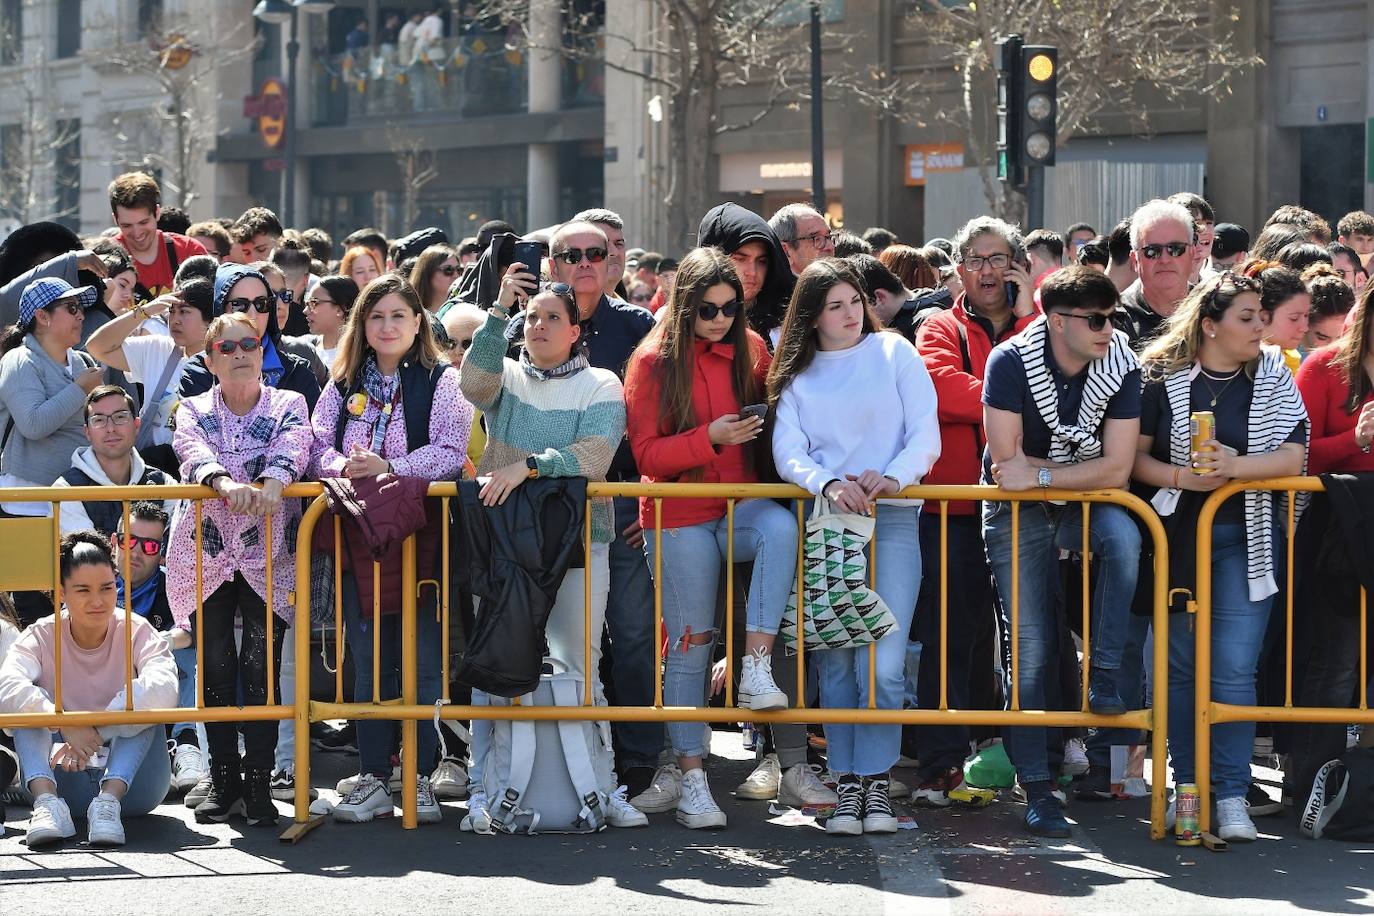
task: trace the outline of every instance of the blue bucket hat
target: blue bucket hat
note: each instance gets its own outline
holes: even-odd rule
[[[95,303],[99,294],[94,286],[75,288],[62,278],[43,278],[30,283],[22,293],[19,306],[19,327],[26,327],[32,322],[37,311],[51,306],[62,299],[75,299],[85,310]]]

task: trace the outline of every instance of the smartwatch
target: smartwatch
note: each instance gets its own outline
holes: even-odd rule
[[[1042,467],[1038,470],[1037,479],[1038,485],[1043,489],[1049,489],[1052,485],[1052,470],[1046,467]]]
[[[531,455],[526,458],[526,465],[528,469],[527,479],[535,479],[540,476],[536,457]]]

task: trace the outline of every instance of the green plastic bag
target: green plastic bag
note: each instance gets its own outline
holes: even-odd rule
[[[1003,744],[995,743],[981,750],[965,762],[964,771],[965,782],[971,786],[992,789],[1012,788],[1016,779],[1015,769],[1007,755]]]

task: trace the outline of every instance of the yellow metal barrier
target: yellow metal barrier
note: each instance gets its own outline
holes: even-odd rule
[[[1325,491],[1321,479],[1314,477],[1293,477],[1259,481],[1233,481],[1212,492],[1200,511],[1197,529],[1197,588],[1195,608],[1196,614],[1195,671],[1195,776],[1200,798],[1200,828],[1210,831],[1211,807],[1211,725],[1233,722],[1270,722],[1374,725],[1374,711],[1367,703],[1368,666],[1367,653],[1368,610],[1365,590],[1360,589],[1360,685],[1358,707],[1295,707],[1293,700],[1294,546],[1296,525],[1295,494]],[[1286,642],[1284,706],[1251,706],[1214,702],[1211,689],[1212,534],[1215,515],[1228,497],[1251,490],[1266,490],[1289,494],[1286,511],[1281,515],[1285,531],[1283,563],[1287,573],[1284,598]],[[1276,553],[1274,562],[1277,570],[1280,560]]]
[[[1145,501],[1121,490],[1070,492],[1053,490],[1012,493],[985,486],[927,486],[909,488],[901,497],[926,499],[926,511],[938,502],[941,521],[941,570],[948,568],[948,502],[995,500],[1012,502],[1014,570],[1018,563],[1019,503],[1053,499],[1084,503],[1084,551],[1088,547],[1089,506],[1096,503],[1120,505],[1140,519],[1153,542],[1155,577],[1153,599],[1155,696],[1153,709],[1132,711],[1117,717],[1090,714],[1085,697],[1078,711],[1021,710],[1017,684],[1019,669],[1018,639],[1012,638],[1012,697],[1010,710],[956,710],[947,705],[947,640],[942,639],[940,704],[933,710],[876,709],[875,666],[870,655],[870,709],[807,708],[803,701],[796,708],[764,713],[733,706],[731,653],[727,651],[726,706],[714,708],[664,707],[661,676],[656,679],[653,707],[594,706],[590,675],[582,707],[481,706],[444,704],[440,716],[449,720],[481,719],[736,722],[744,719],[761,723],[945,724],[1066,727],[1109,727],[1151,730],[1153,759],[1152,838],[1164,837],[1168,619],[1167,603],[1168,544],[1161,522]],[[404,597],[402,609],[401,700],[381,701],[376,686],[370,702],[343,703],[342,663],[342,602],[336,561],[335,620],[337,673],[334,703],[311,701],[309,640],[296,640],[296,826],[287,833],[297,837],[312,826],[307,794],[310,783],[309,723],[326,719],[381,719],[402,721],[403,826],[416,827],[417,723],[435,716],[435,707],[416,704],[417,655],[415,618],[418,590],[431,584],[439,587],[438,616],[443,634],[443,700],[449,699],[447,530],[444,534],[443,582],[417,576],[415,538],[407,539],[403,562]],[[664,498],[724,498],[732,524],[736,501],[759,498],[810,500],[811,495],[794,486],[746,484],[597,484],[587,486],[587,517],[593,498],[619,496],[653,499],[655,519],[660,520]],[[314,528],[325,507],[322,497],[307,508],[298,534],[297,613],[308,613],[311,582],[309,557]],[[585,670],[591,671],[591,603],[589,574],[584,594]],[[733,562],[726,562],[726,644],[733,636]],[[655,551],[655,633],[662,633],[661,551]],[[1091,606],[1087,567],[1084,563],[1084,648],[1086,672],[1091,651],[1088,628]],[[457,483],[431,484],[430,496],[443,498],[443,517],[448,517],[449,500],[457,495]],[[942,574],[939,627],[943,637],[948,629],[948,590]],[[1009,607],[1014,632],[1019,616],[1019,590],[1014,583]],[[804,651],[797,650],[799,684],[804,684]],[[661,642],[654,639],[656,669],[662,670]],[[591,535],[588,523],[584,546],[590,571]],[[733,523],[726,548],[733,558]],[[337,523],[334,530],[336,555],[341,543]],[[661,525],[644,536],[662,537]],[[802,579],[802,557],[799,545],[798,582]],[[798,525],[804,522],[802,506],[798,503]],[[374,650],[374,666],[379,665],[380,653]],[[374,618],[381,612],[374,598]]]

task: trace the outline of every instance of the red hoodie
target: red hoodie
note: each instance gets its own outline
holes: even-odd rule
[[[714,446],[709,440],[709,424],[722,415],[739,413],[741,406],[734,391],[731,373],[735,349],[732,344],[696,340],[692,397],[697,426],[683,433],[666,433],[660,425],[660,387],[653,365],[658,352],[639,351],[632,357],[626,375],[627,434],[639,470],[645,482],[675,482],[697,467],[703,470],[698,482],[752,483],[759,479],[747,460],[746,445]],[[726,499],[663,499],[662,524],[665,529],[694,525],[719,519],[726,514]],[[764,400],[767,374],[771,363],[764,340],[750,329],[747,336],[754,355],[754,371],[760,404]],[[640,517],[642,527],[648,531],[654,528],[654,500],[641,498]]]
[[[920,325],[915,343],[924,360],[937,394],[942,446],[939,460],[921,482],[927,485],[961,485],[979,483],[984,443],[982,392],[986,364],[993,347],[1018,333],[1038,317],[1038,313],[1016,320],[994,341],[985,320],[972,315],[965,307],[965,298],[962,293],[951,308],[929,318]],[[975,513],[975,503],[968,501],[950,502],[950,514],[966,515]]]

